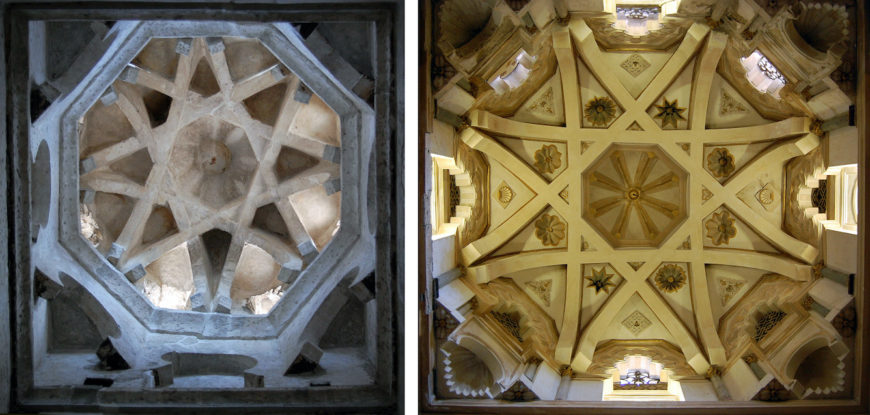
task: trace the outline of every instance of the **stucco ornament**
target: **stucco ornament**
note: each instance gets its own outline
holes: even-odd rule
[[[607,126],[613,118],[615,114],[615,104],[609,97],[595,97],[586,104],[585,109],[585,118],[594,126]]]
[[[715,148],[707,157],[707,167],[712,174],[716,177],[725,177],[732,173],[735,169],[735,164],[733,155],[725,148]]]
[[[660,268],[655,277],[655,281],[658,288],[665,292],[672,293],[677,291],[685,285],[686,281],[686,274],[682,267],[674,264],[669,264]]]
[[[535,161],[535,166],[541,173],[552,173],[561,166],[561,154],[555,145],[545,145],[534,154]]]
[[[535,223],[535,236],[540,239],[543,245],[548,246],[555,246],[565,237],[566,231],[566,224],[561,221],[557,216],[553,215],[543,214]]]
[[[613,274],[606,274],[606,267],[602,267],[600,270],[596,270],[593,268],[591,277],[585,277],[589,282],[588,287],[594,287],[596,291],[596,294],[603,290],[605,293],[609,293],[609,288],[616,285],[611,281]]]
[[[734,224],[735,221],[727,211],[723,211],[714,214],[705,224],[707,232],[706,236],[712,239],[714,245],[728,244],[729,240],[735,236],[737,232],[736,228]]]
[[[674,128],[678,128],[678,120],[686,121],[686,118],[681,114],[686,111],[686,108],[678,107],[678,100],[669,101],[663,98],[663,105],[655,105],[658,112],[654,117],[662,120],[662,127],[666,127],[670,123]]]

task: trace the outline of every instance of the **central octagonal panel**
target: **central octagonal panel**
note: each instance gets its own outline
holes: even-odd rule
[[[176,138],[169,160],[169,171],[181,194],[194,197],[209,207],[216,210],[246,194],[258,164],[244,129],[212,116],[206,116],[195,121],[181,129]]]
[[[643,247],[657,247],[687,217],[687,173],[656,145],[613,144],[583,173],[584,202],[582,209],[584,218],[615,248]]]

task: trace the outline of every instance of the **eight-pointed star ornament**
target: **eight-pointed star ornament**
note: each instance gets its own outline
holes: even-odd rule
[[[596,294],[603,290],[604,292],[609,294],[609,290],[611,286],[616,286],[611,280],[614,274],[606,274],[606,267],[603,267],[599,270],[595,270],[593,267],[591,277],[586,277],[584,278],[590,281],[587,287],[594,287],[596,291]]]
[[[663,98],[663,105],[656,105],[656,107],[659,112],[654,117],[662,119],[662,126],[663,128],[670,124],[675,128],[678,128],[678,121],[681,120],[685,121],[687,119],[681,114],[686,111],[686,108],[678,107],[678,100],[669,101],[665,98]]]

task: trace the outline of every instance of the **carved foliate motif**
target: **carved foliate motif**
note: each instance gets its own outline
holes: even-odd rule
[[[547,91],[537,100],[529,107],[529,110],[546,114],[551,115],[555,114],[553,106],[553,88],[549,87]]]
[[[736,280],[724,278],[720,278],[718,281],[720,289],[721,302],[723,307],[743,288],[744,282]]]
[[[672,264],[668,264],[661,267],[656,274],[655,279],[656,286],[663,291],[670,293],[676,292],[685,285],[687,278],[684,269],[678,265]]]
[[[529,281],[524,284],[537,295],[544,303],[548,308],[551,304],[551,296],[552,280],[546,280],[542,281]]]
[[[748,111],[744,105],[732,97],[725,91],[723,89],[722,94],[719,114],[724,115],[736,113],[742,113]]]
[[[535,223],[535,234],[537,238],[541,240],[542,244],[546,246],[556,246],[565,237],[567,225],[561,221],[558,216],[545,214],[542,214],[540,218]]]
[[[607,126],[614,117],[616,110],[616,104],[608,97],[595,97],[588,102],[585,107],[584,112],[586,120],[592,124],[592,126]]]

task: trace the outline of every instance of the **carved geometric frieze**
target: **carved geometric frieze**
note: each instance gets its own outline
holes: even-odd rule
[[[646,70],[650,65],[650,63],[640,55],[636,53],[632,54],[622,62],[620,66],[630,74],[635,77],[636,77]]]
[[[647,328],[652,325],[651,321],[638,311],[635,311],[622,321],[622,325],[635,335],[637,335],[643,331]]]

